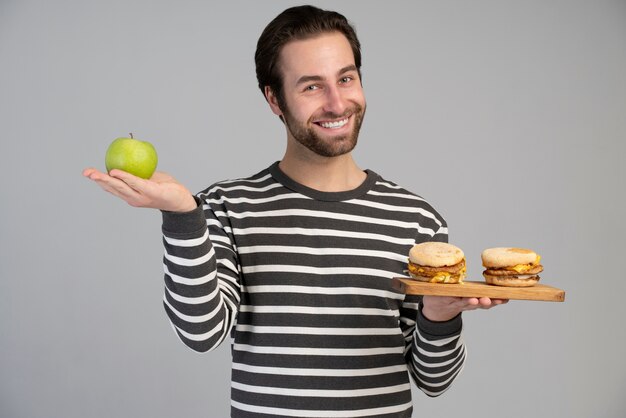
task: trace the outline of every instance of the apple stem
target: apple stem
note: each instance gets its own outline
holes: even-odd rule
[[[130,138],[133,139],[134,139],[133,136],[132,131],[130,134]]]

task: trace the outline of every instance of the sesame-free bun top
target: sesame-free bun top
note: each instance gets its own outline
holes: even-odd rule
[[[409,259],[412,263],[424,266],[434,267],[453,266],[464,260],[464,252],[459,248],[451,244],[439,242],[424,242],[413,246],[409,253]]]
[[[533,251],[528,249],[511,247],[498,247],[486,249],[482,252],[481,257],[483,266],[493,268],[501,268],[526,264],[534,264],[537,260],[537,254]]]

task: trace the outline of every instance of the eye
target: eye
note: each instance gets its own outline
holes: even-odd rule
[[[319,86],[314,84],[313,85],[309,85],[304,88],[305,91],[314,91],[319,89]]]
[[[353,81],[354,78],[351,76],[345,76],[340,79],[340,83],[343,84],[349,83],[349,82]]]

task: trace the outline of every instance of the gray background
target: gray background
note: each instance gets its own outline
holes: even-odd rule
[[[217,180],[254,174],[282,156],[286,134],[256,88],[252,56],[262,27],[292,2],[0,0],[0,133],[1,137],[0,296],[0,417],[225,417],[229,410],[229,344],[210,354],[197,355],[178,342],[161,307],[162,277],[159,212],[128,207],[80,176],[82,168],[93,165],[103,169],[104,153],[110,141],[129,132],[154,143],[160,154],[160,166],[196,192]],[[449,221],[452,242],[466,250],[470,279],[480,279],[480,250],[499,245],[530,246],[544,257],[543,282],[567,290],[566,303],[515,301],[491,311],[465,314],[465,334],[469,355],[466,368],[450,391],[435,400],[415,391],[416,417],[618,417],[624,415],[626,380],[623,265],[625,245],[626,33],[626,1],[486,1],[319,1],[314,4],[343,12],[356,26],[363,45],[363,77],[369,110],[355,155],[361,167],[374,170],[429,199]]]

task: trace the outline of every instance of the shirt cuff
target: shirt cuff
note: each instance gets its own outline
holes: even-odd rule
[[[188,236],[195,233],[205,233],[203,232],[207,225],[202,207],[202,203],[198,197],[194,195],[194,199],[198,205],[196,208],[188,212],[179,212],[161,211],[162,215],[162,230],[164,234],[169,237],[184,236]]]
[[[422,303],[419,304],[417,319],[417,326],[421,334],[435,338],[444,338],[460,334],[462,327],[462,315],[460,313],[455,317],[447,321],[438,322],[427,319],[422,313]]]

